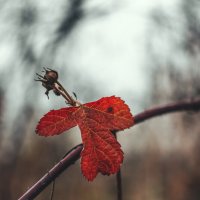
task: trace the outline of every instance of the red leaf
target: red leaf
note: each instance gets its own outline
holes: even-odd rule
[[[120,145],[115,138],[111,131],[112,130],[122,130],[131,127],[134,123],[133,116],[131,115],[129,107],[118,97],[113,96],[102,98],[94,102],[87,103],[77,107],[70,107],[51,111],[44,116],[40,121],[36,129],[36,131],[38,134],[46,136],[59,134],[64,131],[65,131],[77,125],[80,127],[84,148],[81,154],[81,167],[83,175],[89,180],[93,180],[96,176],[98,172],[100,172],[107,175],[116,173],[118,171],[123,160],[123,153]]]
[[[102,125],[110,130],[122,130],[126,128],[128,128],[133,125],[133,118],[129,108],[119,97],[112,96],[110,97],[105,97],[98,100],[97,101],[84,104],[84,109],[86,113],[87,111],[87,118],[90,118]]]
[[[77,125],[77,124],[73,117],[73,114],[76,109],[75,107],[67,107],[69,108],[64,108],[57,110],[52,110],[43,116],[40,120],[36,128],[36,133],[43,136],[50,136],[57,135]]]

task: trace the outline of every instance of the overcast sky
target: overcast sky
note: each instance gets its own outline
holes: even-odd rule
[[[179,0],[134,0],[112,1],[102,0],[88,1],[84,4],[84,8],[88,14],[76,27],[62,46],[57,52],[57,57],[54,68],[58,70],[62,70],[64,66],[69,68],[80,80],[89,82],[95,88],[101,91],[95,98],[102,96],[110,96],[112,95],[121,96],[130,106],[136,112],[141,111],[143,103],[141,99],[144,99],[144,105],[148,91],[148,82],[149,74],[147,69],[148,55],[146,48],[149,28],[151,21],[150,14],[156,7],[166,10],[174,12]],[[23,67],[30,67],[22,61],[18,60],[18,45],[19,40],[16,35],[21,35],[21,37],[25,37],[24,32],[20,30],[16,33],[16,28],[19,22],[18,19],[20,11],[27,5],[26,2],[16,1],[11,3],[6,3],[2,8],[0,33],[2,40],[0,44],[0,51],[1,55],[0,66],[0,72],[2,76],[7,71]],[[35,55],[39,57],[49,51],[47,46],[49,39],[52,39],[57,25],[57,21],[61,19],[66,6],[66,2],[62,0],[56,2],[52,1],[41,1],[28,1],[32,9],[37,8],[39,19],[34,27],[30,30],[27,28],[28,35],[30,44],[34,44]],[[9,82],[7,98],[8,105],[7,108],[10,112],[17,109],[24,102],[19,99],[24,96],[26,91],[20,89],[29,82],[33,81],[36,72],[30,70],[29,76],[25,77],[19,71],[11,75],[13,80]],[[69,90],[77,92],[76,84],[76,80],[70,80],[73,84],[68,81],[69,79],[67,71],[62,71],[61,77],[60,81],[67,85]],[[41,97],[37,100],[50,108],[52,101],[47,101],[46,97],[41,92]],[[47,57],[42,63],[41,70],[43,66],[51,67],[51,58]],[[95,16],[96,9],[100,14],[102,11],[102,16]],[[33,82],[28,94],[32,95],[31,89]],[[83,94],[77,94],[81,99]],[[40,90],[44,93],[44,88]],[[12,102],[15,98],[15,103]]]

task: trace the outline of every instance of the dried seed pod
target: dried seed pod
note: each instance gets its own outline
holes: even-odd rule
[[[50,69],[49,70],[45,69],[45,73],[47,73],[43,76],[45,77],[43,78],[47,80],[48,84],[54,84],[58,79],[58,75],[57,71]]]
[[[44,76],[37,74],[38,76],[38,80],[35,81],[39,81],[42,82],[43,87],[45,87],[47,89],[45,93],[49,99],[49,96],[48,95],[50,90],[53,90],[56,95],[60,95],[58,91],[55,91],[54,86],[54,85],[57,81],[58,79],[58,75],[57,71],[47,68],[48,69],[44,68],[45,75]]]

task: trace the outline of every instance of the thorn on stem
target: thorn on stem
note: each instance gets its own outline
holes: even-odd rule
[[[72,92],[76,100],[77,100],[77,96],[75,92]]]

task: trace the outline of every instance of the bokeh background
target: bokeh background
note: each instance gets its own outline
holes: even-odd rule
[[[75,92],[81,102],[95,101],[101,97],[114,95],[119,96],[129,104],[131,111],[135,114],[153,106],[188,98],[194,98],[200,96],[200,14],[200,0],[194,0],[73,0],[5,0],[0,0],[0,115],[1,119],[0,130],[0,200],[14,200],[18,198],[56,163],[72,147],[81,142],[79,129],[75,128],[62,135],[46,138],[35,135],[35,128],[40,117],[51,109],[58,109],[66,105],[63,98],[54,96],[51,92],[49,101],[44,94],[45,90],[39,83],[34,81],[36,71],[40,73],[43,67],[49,67],[58,71],[60,81],[70,93]],[[153,119],[118,134],[119,140],[125,153],[125,157],[122,169],[123,193],[126,200],[200,200],[200,194],[200,133],[199,118],[200,114],[191,112],[171,114]],[[108,199],[116,199],[116,187],[115,176],[104,176],[100,175],[92,182],[88,183],[80,173],[79,161],[60,176],[56,181],[54,199],[85,199],[89,200]],[[50,186],[35,199],[45,200],[50,198],[51,188]]]

